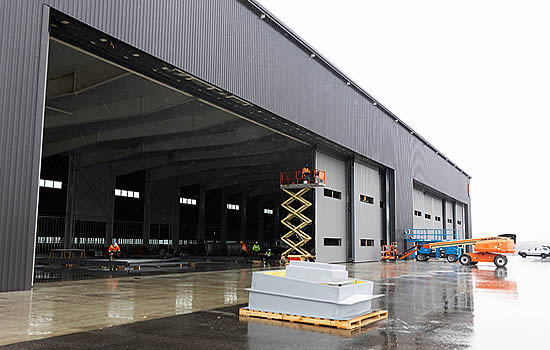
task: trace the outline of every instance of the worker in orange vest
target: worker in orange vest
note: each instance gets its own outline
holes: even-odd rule
[[[240,241],[241,247],[241,255],[246,256],[247,254],[247,248],[245,244],[244,245],[243,241]]]
[[[120,248],[116,242],[115,242],[109,246],[108,251],[109,255],[109,259],[110,261],[114,261],[116,257],[118,257],[119,256],[121,251]]]
[[[310,181],[310,171],[307,163],[302,170],[302,177],[304,181],[304,183],[309,183]]]

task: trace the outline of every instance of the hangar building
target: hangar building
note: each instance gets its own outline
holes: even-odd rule
[[[259,241],[263,247],[278,247],[283,227],[278,224],[282,215],[279,171],[300,169],[305,164],[326,171],[326,188],[312,191],[313,206],[308,214],[314,219],[308,233],[315,237],[313,249],[321,262],[371,261],[379,259],[381,243],[397,240],[403,248],[403,232],[409,228],[456,228],[467,236],[471,233],[469,178],[467,174],[254,0],[137,0],[5,0],[0,23],[0,110],[2,121],[0,132],[0,291],[30,289],[33,283],[34,256],[55,248],[72,247],[100,251],[114,239],[128,252],[168,250],[193,255],[233,255],[240,241]]]

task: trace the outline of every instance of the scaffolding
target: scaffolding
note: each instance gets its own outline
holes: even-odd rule
[[[289,197],[280,205],[289,212],[280,222],[289,230],[280,239],[290,247],[281,254],[281,262],[285,263],[289,260],[299,260],[312,261],[316,257],[305,248],[305,244],[313,238],[305,232],[304,228],[311,224],[312,220],[304,214],[305,210],[312,206],[311,202],[303,197],[313,188],[325,186],[325,172],[320,170],[312,170],[304,169],[300,171],[286,172],[280,172],[280,185],[281,189]]]

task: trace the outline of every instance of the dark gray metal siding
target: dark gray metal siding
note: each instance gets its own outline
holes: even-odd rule
[[[297,46],[237,0],[200,0],[188,1],[164,0],[152,2],[147,0],[133,1],[45,0],[48,4],[88,24],[251,102],[313,131],[377,162],[397,170],[397,201],[405,203],[406,211],[396,210],[399,214],[408,217],[412,208],[412,177],[460,201],[468,202],[466,187],[469,179],[390,118],[358,92]],[[410,219],[398,218],[399,223]]]
[[[32,282],[35,232],[37,209],[37,199],[41,144],[44,91],[47,53],[47,40],[42,40],[47,31],[47,8],[34,0],[2,1],[0,13],[0,116],[1,120],[0,137],[0,291],[29,289]]]
[[[469,205],[467,190],[468,178],[390,118],[355,89],[306,52],[283,35],[270,24],[237,0],[118,0],[43,0],[49,5],[61,11],[217,86],[346,147],[357,153],[395,170],[395,192],[396,233],[412,226],[412,185],[414,179]],[[37,175],[39,164],[39,135],[41,126],[36,113],[38,84],[41,2],[4,0],[7,11],[2,12],[1,54],[2,83],[2,129],[1,133],[2,159],[1,185],[3,200],[0,215],[0,227],[3,243],[2,268],[1,290],[27,288],[29,283],[22,285],[11,270],[15,268],[28,274],[32,268],[33,216],[36,212]],[[16,259],[13,253],[14,247],[20,248]]]

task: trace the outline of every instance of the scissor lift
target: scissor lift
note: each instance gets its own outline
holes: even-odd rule
[[[303,197],[313,188],[325,187],[325,171],[314,169],[310,171],[302,171],[280,172],[280,189],[290,197],[280,205],[289,212],[280,222],[290,230],[280,238],[280,239],[290,247],[281,254],[281,262],[286,264],[290,260],[298,260],[311,261],[316,258],[303,246],[313,238],[303,231],[305,227],[311,224],[312,220],[305,215],[303,212],[313,204]]]

